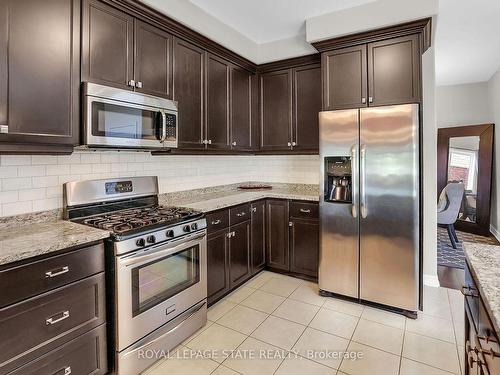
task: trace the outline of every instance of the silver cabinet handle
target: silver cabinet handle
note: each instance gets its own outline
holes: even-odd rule
[[[288,147],[291,147],[291,142],[289,142],[287,143]]]
[[[0,134],[8,134],[9,130],[9,126],[7,125],[0,125]]]
[[[371,95],[368,99],[369,103],[373,103],[373,98]]]
[[[246,213],[245,212],[241,212],[236,214],[238,217],[242,217],[246,215]]]
[[[358,167],[357,144],[351,145],[351,156],[352,184],[352,193],[351,200],[352,198],[351,210],[351,214],[355,219],[357,216],[357,199],[358,181],[357,183],[358,175]]]
[[[257,210],[257,208],[256,207],[252,207],[251,210],[251,211],[255,213]]]
[[[360,187],[360,210],[362,218],[367,218],[366,191],[366,145],[362,144],[360,150]]]
[[[45,277],[47,278],[51,278],[62,275],[69,272],[69,266],[65,266],[58,269],[45,272]]]
[[[232,146],[236,146],[237,145],[236,141],[233,141],[232,144]]]
[[[230,232],[229,233],[228,232],[226,236],[228,237],[226,238],[231,238],[232,237],[232,233]]]
[[[293,141],[292,144],[292,146],[296,146],[297,144],[297,143]]]
[[[309,209],[300,209],[300,212],[305,213],[309,213],[312,211]]]
[[[136,82],[134,81],[136,80],[129,80],[128,85],[128,86],[133,87],[135,87]]]
[[[233,230],[232,235],[232,237],[235,237],[236,234]]]
[[[364,97],[361,98],[361,103],[365,104],[366,102],[366,98]]]
[[[65,366],[63,369],[63,375],[70,375],[72,372],[72,370],[70,366]]]
[[[217,225],[221,223],[221,220],[217,219],[219,220],[212,221],[211,224],[213,225]]]
[[[70,317],[70,312],[66,310],[51,317],[46,319],[46,325],[53,325],[62,321]],[[58,318],[53,318],[58,315],[62,315]]]
[[[212,144],[212,141],[210,140],[208,140],[208,144]]]
[[[289,227],[292,227],[293,226],[293,222],[290,221],[288,224]]]
[[[135,88],[142,88],[143,87],[143,83],[140,81],[138,81],[135,86],[137,87]]]

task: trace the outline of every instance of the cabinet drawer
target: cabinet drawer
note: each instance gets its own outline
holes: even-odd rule
[[[250,219],[250,204],[243,204],[230,209],[230,225],[234,225]]]
[[[319,205],[316,203],[300,202],[296,201],[292,201],[290,204],[290,217],[306,219],[319,219]]]
[[[107,360],[106,325],[104,324],[65,344],[41,357],[17,369],[8,375],[27,375],[80,374],[84,375],[89,374],[98,375],[107,373]]]
[[[104,271],[104,247],[102,243],[94,246],[87,247],[61,255],[51,257],[27,264],[26,264],[0,271],[0,303],[0,308],[23,300],[95,274]]]
[[[213,232],[227,227],[229,226],[229,210],[225,209],[227,210],[223,210],[212,213],[206,215],[207,229],[209,232]]]
[[[98,274],[6,308],[0,309],[0,330],[3,338],[0,342],[0,374],[3,374],[58,347],[65,342],[76,337],[105,322],[105,280],[104,273]]]

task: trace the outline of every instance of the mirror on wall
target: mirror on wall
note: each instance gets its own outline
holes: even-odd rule
[[[437,179],[438,197],[448,182],[461,182],[466,186],[455,228],[459,230],[480,235],[489,236],[492,163],[493,159],[493,124],[484,124],[445,128],[438,129],[438,164]]]
[[[478,177],[478,157],[480,140],[480,136],[466,136],[462,137],[452,137],[449,139],[448,158],[447,182],[460,182],[464,184],[465,188],[465,193],[462,202],[458,219],[472,222],[476,222],[477,193]]]

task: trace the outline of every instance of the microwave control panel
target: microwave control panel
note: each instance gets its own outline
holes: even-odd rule
[[[176,114],[166,113],[166,140],[169,141],[175,141],[177,137],[177,118]]]

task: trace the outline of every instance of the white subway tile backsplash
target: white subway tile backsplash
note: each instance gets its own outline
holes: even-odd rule
[[[66,182],[92,179],[155,175],[158,176],[160,193],[235,183],[252,180],[257,181],[311,183],[319,183],[319,156],[203,156],[190,156],[176,155],[154,156],[147,152],[109,151],[77,151],[71,155],[57,156],[18,156],[4,155],[0,156],[0,215],[7,216],[62,207],[62,185]]]

